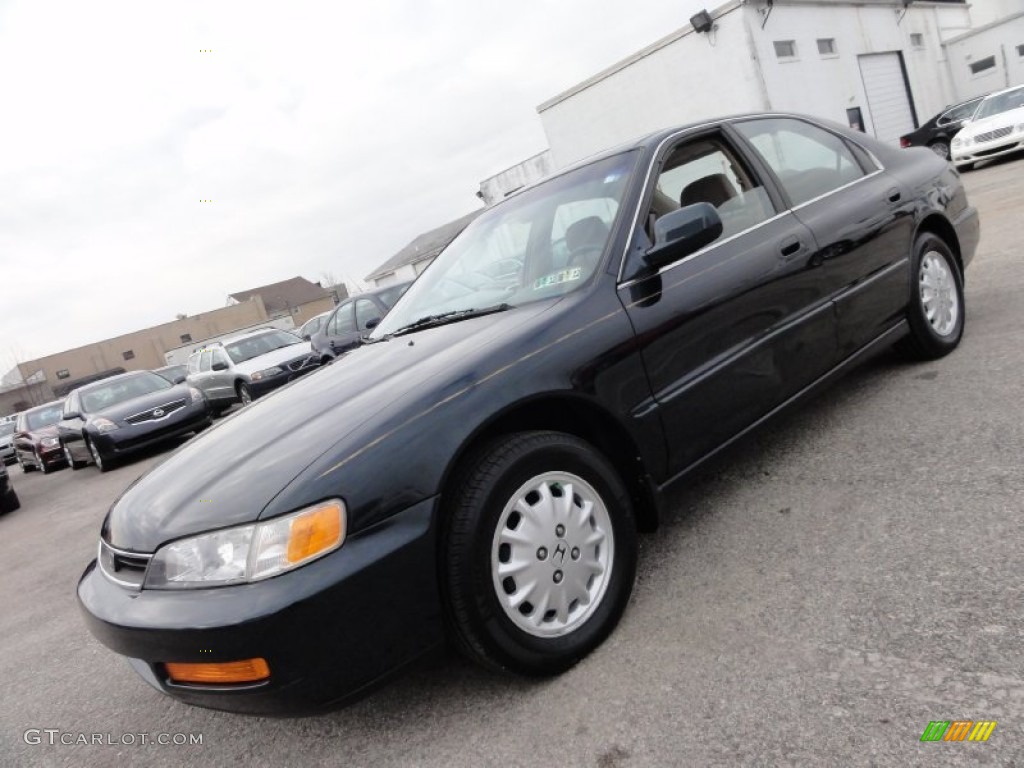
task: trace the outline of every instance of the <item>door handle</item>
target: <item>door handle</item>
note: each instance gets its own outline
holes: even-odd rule
[[[896,203],[900,201],[902,196],[900,191],[897,187],[889,190],[886,194],[888,201],[892,203]]]
[[[793,236],[782,241],[779,246],[779,252],[781,257],[786,260],[790,259],[802,251],[803,245],[799,237]]]

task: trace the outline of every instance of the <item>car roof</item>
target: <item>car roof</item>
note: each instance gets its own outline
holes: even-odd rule
[[[1014,86],[995,91],[987,95],[983,98],[987,100],[987,99],[1007,93],[1024,89],[1024,84],[1020,85]]]
[[[190,356],[209,350],[216,347],[222,347],[228,344],[236,341],[265,333],[269,331],[279,331],[287,333],[292,333],[292,331],[279,328],[272,326],[267,326],[238,334],[239,335],[216,341],[212,341],[195,350]]]
[[[37,406],[27,409],[16,415],[26,415],[55,405],[59,405],[63,403],[63,399],[59,399]]]
[[[80,393],[97,389],[107,384],[129,378],[136,377],[141,374],[152,373],[154,371],[144,370],[136,370],[105,378],[99,381],[90,383],[77,388],[72,391]]]

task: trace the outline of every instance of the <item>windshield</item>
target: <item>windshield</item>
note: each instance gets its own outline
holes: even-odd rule
[[[93,413],[144,395],[161,390],[170,389],[173,385],[166,379],[152,372],[141,372],[136,375],[115,380],[81,390],[80,398],[83,412]]]
[[[1024,106],[1024,88],[1020,88],[1000,94],[994,95],[985,99],[982,103],[975,116],[975,120],[993,116],[998,114]]]
[[[3,437],[12,434],[14,431],[15,426],[13,422],[8,422],[0,424],[0,437]]]
[[[516,306],[561,295],[580,288],[598,268],[638,154],[630,152],[603,159],[554,178],[483,213],[440,254],[373,331],[370,338],[381,338],[426,317],[506,305]]]
[[[225,345],[225,350],[234,363],[238,364],[268,353],[280,348],[303,342],[301,338],[288,332],[276,330],[261,334],[250,336]]]
[[[29,431],[38,430],[55,424],[61,419],[62,411],[62,404],[58,403],[32,411],[26,413],[26,424]]]
[[[247,337],[224,345],[224,350],[236,365],[276,349],[302,343],[302,339],[285,331],[267,331],[266,333]]]

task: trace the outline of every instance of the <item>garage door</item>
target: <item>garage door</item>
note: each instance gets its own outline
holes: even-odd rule
[[[900,136],[907,134],[916,128],[911,99],[900,52],[864,55],[858,57],[875,136],[882,141],[898,144]]]

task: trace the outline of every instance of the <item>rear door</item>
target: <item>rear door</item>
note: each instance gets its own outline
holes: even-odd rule
[[[221,401],[231,401],[236,399],[235,384],[235,374],[230,360],[224,349],[217,347],[209,351],[210,357],[210,370],[207,375],[207,394],[210,399]]]
[[[913,206],[909,193],[900,182],[882,170],[875,159],[843,137],[820,126],[794,118],[763,118],[739,121],[732,125],[747,139],[774,174],[796,216],[812,230],[818,248],[812,259],[824,266],[824,278],[830,298],[836,302],[838,329],[838,348],[840,359],[846,358],[901,320],[910,294],[910,248],[914,225]]]
[[[727,128],[688,136],[666,147],[656,159],[620,283],[619,295],[633,323],[653,392],[652,406],[660,411],[667,439],[670,476],[679,473],[759,419],[832,366],[835,354],[834,310],[827,298],[820,264],[812,260],[813,238],[808,228],[781,204],[781,199],[756,163],[745,157]],[[723,220],[724,232],[713,244],[654,272],[638,257],[650,247],[654,220],[670,211],[699,202],[712,203]]]

